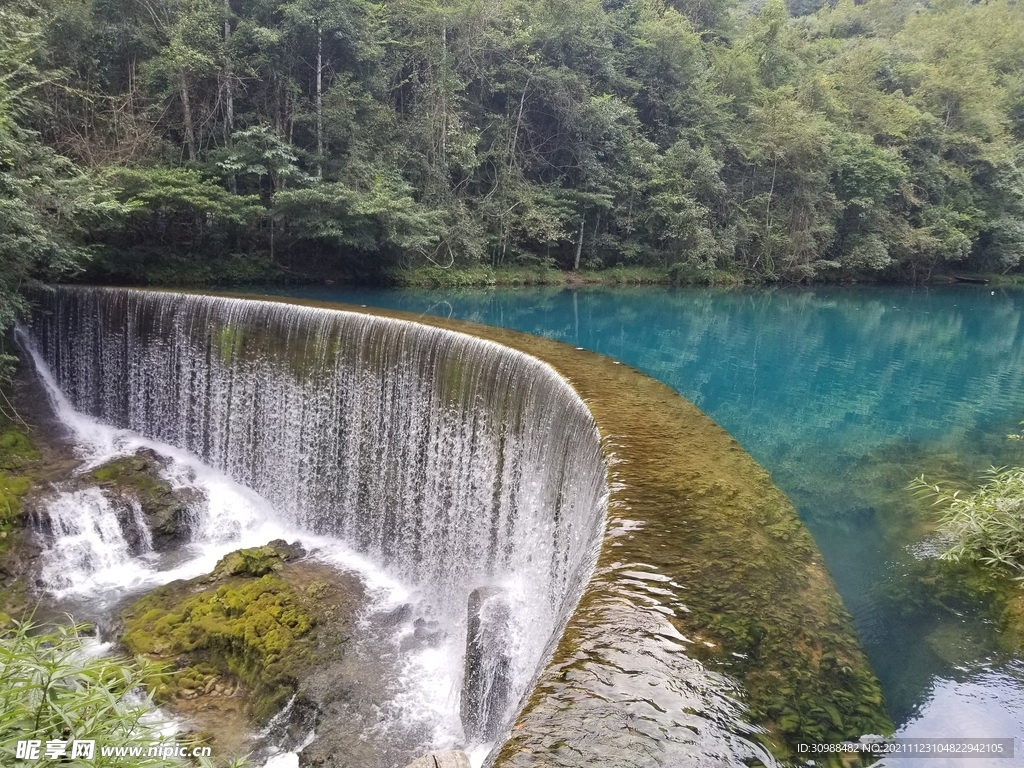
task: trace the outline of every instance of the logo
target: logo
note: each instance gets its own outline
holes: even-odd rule
[[[42,740],[18,740],[16,748],[16,758],[23,760],[37,760],[43,757],[54,759],[68,757],[72,758],[91,759],[95,756],[95,740],[75,740],[70,742],[59,740],[50,740],[46,742],[44,747]]]

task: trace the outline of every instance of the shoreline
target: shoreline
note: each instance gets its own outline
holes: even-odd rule
[[[197,280],[109,281],[87,272],[78,280],[68,281],[72,285],[108,285],[124,287],[194,291],[246,291],[262,287],[330,286],[351,288],[422,289],[557,287],[573,289],[595,287],[635,286],[744,288],[821,287],[920,287],[963,284],[1004,288],[1024,286],[1024,274],[972,273],[945,273],[917,282],[895,279],[866,280],[851,278],[796,281],[766,278],[760,275],[747,275],[720,270],[701,272],[678,270],[670,267],[618,266],[604,269],[575,271],[541,266],[508,266],[496,267],[475,265],[446,268],[426,267],[390,269],[373,276],[338,273],[266,274],[248,282],[211,276]]]

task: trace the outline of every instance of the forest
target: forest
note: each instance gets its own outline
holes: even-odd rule
[[[656,267],[680,282],[701,282],[721,273],[745,281],[922,281],[947,271],[1014,273],[1024,260],[1024,7],[1011,0],[870,0],[817,7],[814,0],[738,4],[733,0],[40,0],[11,0],[0,11],[0,327],[9,325],[27,283],[77,275],[98,283],[215,284],[317,279],[384,280],[397,269],[535,265],[571,270],[633,265]]]

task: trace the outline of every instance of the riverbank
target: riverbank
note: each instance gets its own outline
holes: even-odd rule
[[[333,269],[296,269],[264,259],[248,261],[241,256],[228,262],[209,264],[200,269],[186,268],[179,264],[165,265],[158,261],[154,267],[135,273],[84,272],[80,279],[84,283],[200,289],[239,289],[267,285],[332,285],[353,287],[444,288],[561,286],[565,287],[643,285],[682,286],[865,285],[912,285],[911,281],[896,279],[864,279],[849,275],[796,282],[753,272],[693,269],[679,264],[663,266],[622,265],[599,269],[568,270],[546,265],[517,265],[459,264],[446,268],[430,265],[414,267],[386,267],[375,271],[361,272]],[[962,283],[1007,287],[1024,285],[1024,274],[974,273],[943,273],[920,280],[917,284],[938,285]]]
[[[388,273],[385,282],[393,287],[416,288],[441,288],[543,286],[658,285],[687,286],[750,286],[795,285],[799,283],[758,274],[716,270],[708,271],[689,269],[677,264],[671,267],[633,266],[618,266],[597,270],[565,270],[549,267],[506,266],[494,267],[484,265],[455,267],[444,269],[435,266],[394,270]],[[1024,275],[990,273],[944,274],[929,277],[924,283],[941,285],[958,283],[985,284],[1003,287],[1024,285]],[[845,277],[840,279],[817,279],[800,285],[899,285],[910,284],[901,281],[861,280]]]
[[[449,288],[495,286],[567,286],[590,285],[664,285],[679,283],[667,269],[637,266],[629,267],[617,267],[601,270],[566,271],[548,267],[493,267],[481,265],[477,266],[445,269],[429,267],[393,271],[389,276],[394,285],[401,287],[434,288]],[[736,279],[726,281],[722,272],[723,284],[736,283]]]

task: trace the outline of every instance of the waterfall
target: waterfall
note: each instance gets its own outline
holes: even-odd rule
[[[45,504],[36,525],[48,534],[40,577],[43,586],[47,591],[58,593],[84,585],[109,580],[134,556],[148,552],[152,549],[152,540],[139,503],[134,500],[128,502],[121,515],[98,488],[88,488],[78,491],[62,491]]]
[[[512,666],[512,704],[519,703],[572,610],[591,571],[603,531],[606,500],[605,468],[598,431],[583,401],[551,367],[523,353],[467,335],[393,319],[288,304],[136,290],[61,287],[41,298],[30,327],[34,343],[72,406],[104,422],[188,452],[260,495],[299,530],[340,539],[414,588],[439,616],[465,626],[468,595],[481,586],[498,586],[508,595],[513,635],[505,639]]]

